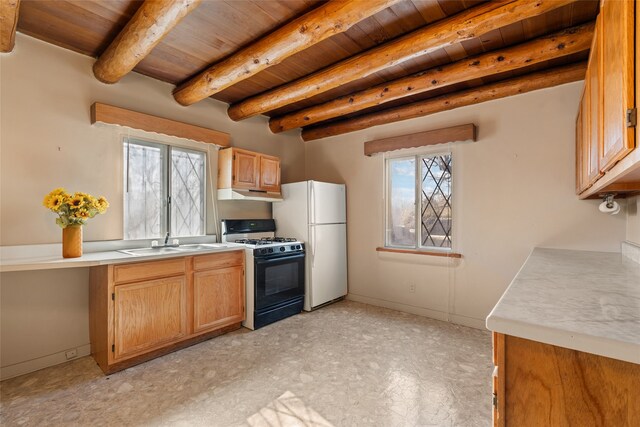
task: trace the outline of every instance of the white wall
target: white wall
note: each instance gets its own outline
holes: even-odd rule
[[[89,107],[97,101],[211,128],[231,134],[231,145],[255,150],[282,157],[282,182],[289,182],[304,179],[304,146],[300,141],[298,131],[275,136],[268,131],[266,117],[258,117],[236,123],[226,116],[227,104],[209,99],[188,107],[180,106],[171,96],[172,86],[132,72],[115,85],[103,85],[93,77],[91,69],[94,59],[18,34],[14,52],[0,57],[1,79],[0,186],[3,202],[1,206],[0,245],[12,245],[60,242],[61,231],[54,223],[55,215],[41,206],[42,197],[56,187],[63,186],[69,190],[105,195],[112,205],[108,212],[91,220],[84,229],[85,241],[122,239],[122,136],[129,134],[178,144],[212,148],[208,145],[109,125],[91,125]],[[238,202],[224,202],[221,207],[222,212],[248,209],[260,216],[270,216],[270,204],[262,203],[234,206]],[[29,227],[17,227],[19,223]]]
[[[297,131],[275,136],[269,132],[266,117],[258,117],[238,123],[231,121],[226,114],[227,104],[208,99],[189,107],[181,107],[171,96],[172,86],[132,72],[115,85],[100,84],[93,76],[91,69],[94,59],[18,34],[14,53],[0,55],[0,245],[18,245],[61,242],[61,232],[54,222],[56,216],[41,206],[43,196],[56,187],[63,186],[69,190],[106,196],[112,205],[107,213],[93,218],[84,228],[84,241],[121,239],[123,234],[122,194],[122,136],[130,135],[209,150],[213,164],[218,164],[215,146],[115,126],[90,124],[90,105],[97,101],[231,133],[231,145],[279,156],[282,161],[282,181],[289,182],[304,179],[304,147]],[[0,376],[4,378],[64,361],[64,350],[77,347],[80,355],[88,354],[88,268],[0,274]],[[271,203],[223,201],[219,205],[218,218],[233,216],[256,217],[271,217]],[[214,188],[216,171],[214,166],[212,179]],[[208,232],[214,232],[213,224],[209,223]]]
[[[635,197],[631,198],[627,201],[627,227],[626,240],[634,243],[640,245],[640,195]]]
[[[574,123],[582,82],[570,84],[419,118],[307,143],[306,157],[307,178],[346,183],[348,192],[349,298],[465,324],[482,327],[485,318],[533,248],[537,246],[587,250],[618,251],[625,236],[625,217],[603,215],[597,211],[598,201],[579,201],[574,193]],[[380,253],[374,249],[383,244],[383,159],[381,155],[366,158],[363,154],[364,141],[440,128],[474,122],[479,128],[478,142],[453,144],[455,249],[464,255],[459,262],[428,256]],[[416,293],[408,292],[411,284],[417,285]]]

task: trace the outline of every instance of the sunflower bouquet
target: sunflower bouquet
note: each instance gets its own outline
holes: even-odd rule
[[[55,222],[63,229],[71,225],[81,225],[85,224],[87,220],[94,217],[95,215],[104,213],[109,206],[108,201],[102,196],[97,198],[86,193],[78,192],[71,194],[67,193],[63,188],[57,188],[45,196],[43,201],[43,205],[50,210],[59,215]]]

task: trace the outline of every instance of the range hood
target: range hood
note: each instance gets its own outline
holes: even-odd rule
[[[218,200],[249,200],[254,201],[277,202],[283,201],[282,195],[279,193],[273,193],[257,191],[243,190],[227,188],[223,189],[218,189]]]

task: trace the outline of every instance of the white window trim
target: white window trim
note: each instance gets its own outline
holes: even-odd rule
[[[384,212],[383,217],[382,236],[383,248],[403,250],[409,250],[421,252],[440,252],[444,254],[455,253],[457,234],[455,227],[455,219],[457,215],[457,204],[454,199],[456,193],[454,155],[452,144],[442,145],[398,150],[393,152],[385,152],[383,156],[383,206]],[[416,244],[413,246],[400,246],[388,244],[388,222],[390,205],[389,201],[390,193],[390,185],[388,164],[388,160],[417,159],[424,157],[438,156],[436,155],[452,155],[451,186],[452,207],[451,230],[452,234],[451,243],[451,247],[421,246],[422,236],[421,223],[418,227],[418,222],[421,217],[421,206],[420,199],[421,178],[419,162],[416,162],[416,166],[415,183],[414,187],[415,191]]]
[[[171,178],[171,152],[172,148],[185,151],[190,151],[204,154],[204,173],[203,182],[204,186],[203,191],[203,234],[190,236],[179,236],[183,239],[202,237],[207,235],[207,220],[208,214],[207,210],[208,202],[210,181],[207,177],[209,173],[209,151],[200,149],[189,146],[154,140],[133,135],[121,135],[121,144],[126,144],[130,141],[139,145],[145,145],[153,147],[159,147],[165,152],[166,156],[162,180],[167,185],[165,197],[170,196]],[[129,162],[125,155],[123,155],[123,163],[126,177],[122,186],[122,199],[123,237],[126,236],[126,217],[125,213],[126,197],[128,181],[128,172]],[[170,230],[171,224],[171,209],[165,199],[165,211],[164,215],[165,219],[161,234],[165,234]],[[144,241],[152,239],[156,239],[156,237],[147,237],[139,239],[127,239],[123,238],[123,241]]]

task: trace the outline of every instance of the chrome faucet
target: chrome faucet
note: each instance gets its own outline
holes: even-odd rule
[[[157,241],[153,241],[151,247],[159,249],[169,247],[178,247],[179,245],[177,238],[173,240],[173,243],[169,244],[169,242],[170,232],[167,232],[164,239],[164,244],[162,245],[157,245]]]

